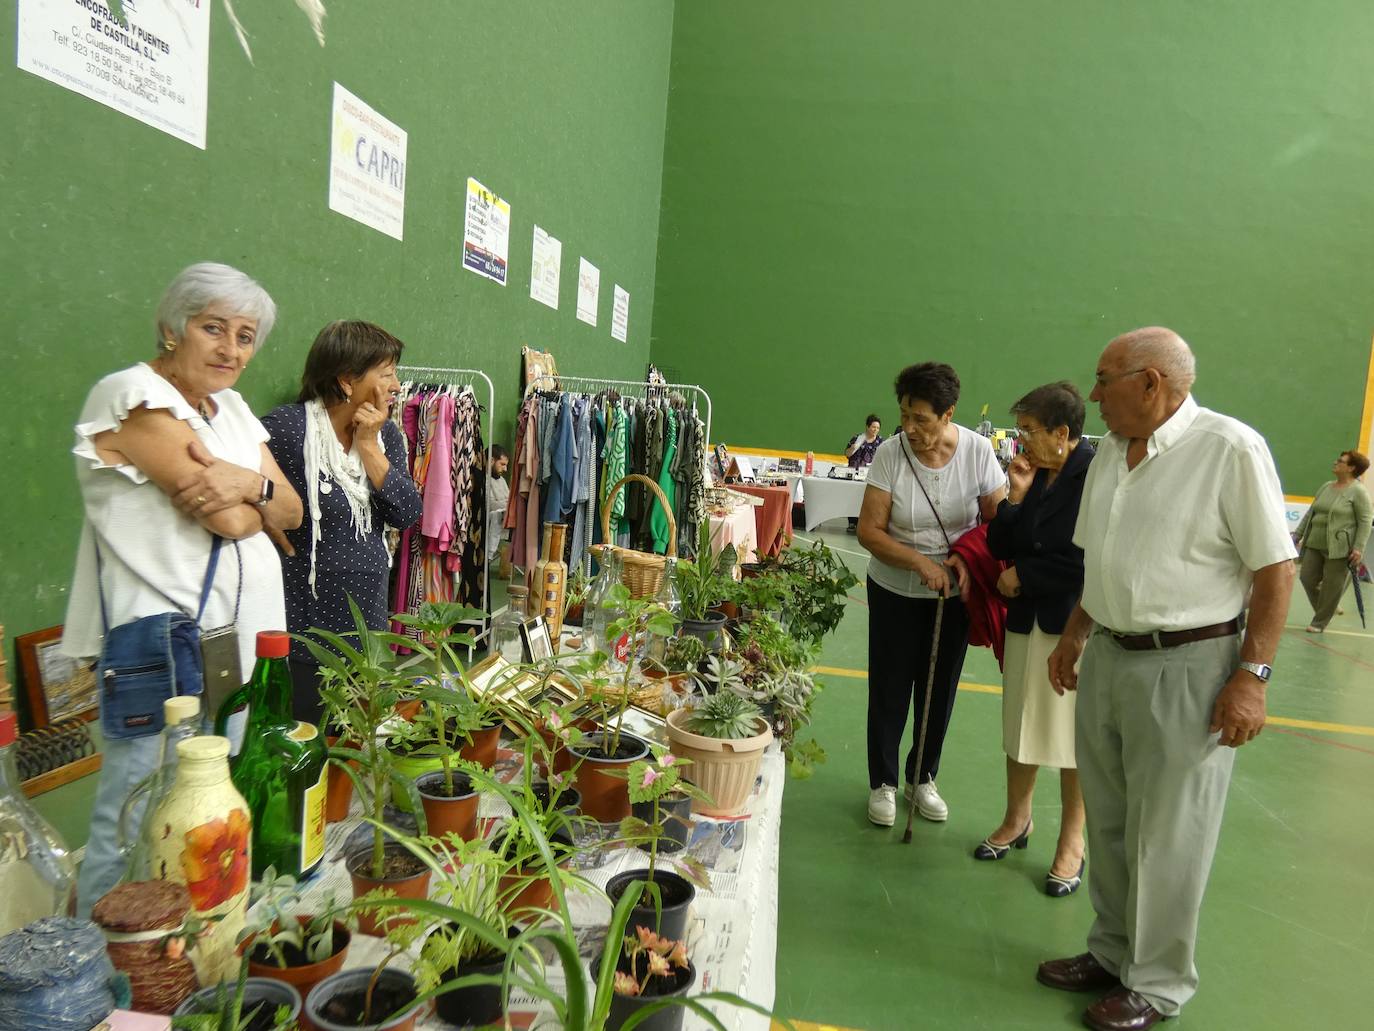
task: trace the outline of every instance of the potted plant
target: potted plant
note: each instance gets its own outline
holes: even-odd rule
[[[278,875],[273,867],[269,867],[258,884],[253,885],[249,922],[240,936],[248,958],[248,972],[252,977],[276,979],[291,985],[303,996],[319,981],[341,969],[346,958],[351,936],[345,920],[346,914],[331,897],[320,912],[312,915],[293,915],[301,901],[295,879],[289,875]]]
[[[620,1029],[637,1016],[633,1026],[644,1031],[677,1031],[681,1026],[685,1010],[682,1006],[655,1007],[655,1003],[684,998],[696,981],[696,969],[688,957],[685,940],[657,934],[642,925],[634,925],[634,932],[623,937],[613,976],[613,994],[605,1026],[609,1029]]]
[[[292,985],[273,979],[248,977],[248,959],[246,955],[240,961],[238,976],[234,984],[224,983],[203,988],[189,996],[178,1008],[171,1021],[171,1028],[189,1031],[274,1031],[294,1028],[302,1007],[301,996]]]
[[[419,1008],[420,992],[411,974],[388,967],[390,963],[415,945],[423,934],[424,925],[414,918],[403,920],[374,911],[374,902],[400,901],[382,889],[355,900],[353,907],[361,919],[366,914],[378,927],[385,927],[386,947],[379,962],[371,968],[345,970],[322,980],[311,989],[304,1003],[304,1018],[318,1031],[413,1031]],[[397,837],[396,844],[408,848],[412,845],[410,839]],[[424,863],[423,857],[415,855],[417,862]]]
[[[565,591],[563,624],[567,626],[582,627],[586,600],[592,582],[588,575],[584,563],[578,563],[569,574]]]
[[[752,790],[764,750],[772,740],[771,729],[755,703],[729,690],[706,696],[697,707],[674,710],[667,718],[668,736],[674,753],[691,759],[694,765],[692,780],[713,801],[696,803],[695,809],[704,814],[714,816],[734,816],[742,810]]]
[[[788,628],[793,635],[805,642],[818,643],[824,635],[834,630],[844,616],[848,591],[859,583],[858,578],[832,549],[819,540],[805,547],[789,547],[779,557],[779,566],[789,575],[790,589],[785,608]]]
[[[817,764],[826,760],[824,749],[814,740],[800,741],[797,736],[811,721],[811,710],[822,685],[813,672],[820,645],[796,638],[769,616],[761,615],[746,625],[736,645],[739,664],[737,676],[730,676],[724,688],[759,704],[786,756],[789,774],[799,779],[809,777]]]
[[[702,522],[694,560],[678,560],[675,569],[675,581],[681,602],[682,634],[699,637],[710,651],[720,650],[721,630],[727,618],[726,613],[716,610],[719,603],[730,598],[733,572],[738,557],[733,544],[727,544],[717,556],[712,557],[708,522]]]
[[[319,628],[303,639],[321,667],[321,693],[329,723],[340,728],[342,739],[357,744],[346,747],[337,744],[330,749],[330,760],[351,778],[373,829],[371,845],[346,856],[345,864],[354,882],[355,895],[363,895],[381,885],[405,897],[422,898],[427,892],[429,871],[403,848],[387,842],[383,819],[387,801],[394,792],[408,798],[422,834],[428,829],[414,782],[399,774],[382,735],[395,716],[396,705],[407,677],[394,669],[391,645],[411,646],[414,642],[391,632],[369,630],[357,605],[348,599],[357,632],[346,637]],[[378,931],[367,916],[359,920],[359,930],[368,935]]]
[[[584,733],[574,727],[564,727],[560,732],[574,756],[581,760],[577,770],[577,786],[582,796],[583,812],[589,817],[604,823],[617,822],[629,814],[629,801],[624,780],[604,775],[605,770],[625,767],[648,754],[648,746],[640,739],[623,731],[623,717],[633,699],[632,675],[651,638],[657,636],[666,638],[673,633],[673,617],[669,610],[651,600],[632,598],[627,588],[617,583],[610,591],[611,603],[625,615],[610,624],[608,632],[613,639],[626,638],[628,651],[617,685],[602,677],[590,677],[585,685],[589,699],[600,709],[600,732]]]
[[[628,791],[635,812],[621,823],[620,837],[628,843],[646,846],[650,855],[647,869],[631,869],[611,877],[605,890],[614,905],[631,883],[643,882],[645,887],[631,917],[632,926],[643,926],[670,938],[684,937],[689,906],[695,897],[695,885],[708,887],[706,870],[695,859],[669,860],[678,870],[660,870],[658,862],[660,850],[673,853],[684,846],[691,827],[690,813],[693,800],[710,801],[699,789],[681,779],[683,769],[690,761],[657,748],[653,761],[637,761],[628,770]],[[676,836],[667,827],[672,823]]]

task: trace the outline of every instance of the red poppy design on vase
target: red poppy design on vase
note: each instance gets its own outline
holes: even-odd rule
[[[185,834],[186,847],[181,854],[180,861],[192,902],[196,910],[203,912],[214,908],[234,898],[247,888],[249,876],[249,841],[251,826],[247,813],[240,809],[233,809],[225,819],[217,819],[194,828]]]

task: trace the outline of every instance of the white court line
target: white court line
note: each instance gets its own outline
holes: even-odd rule
[[[832,551],[865,559],[871,558],[870,554],[866,552],[859,552],[843,548],[833,545],[828,545]],[[807,543],[813,543],[816,538],[809,538],[800,533],[794,531],[794,537]]]
[[[1345,630],[1333,629],[1328,627],[1322,634],[1310,635],[1314,637],[1320,637],[1328,634],[1332,634],[1362,638],[1374,639],[1374,633],[1350,631]],[[1305,630],[1305,625],[1301,625],[1285,624],[1285,629],[1301,630]]]

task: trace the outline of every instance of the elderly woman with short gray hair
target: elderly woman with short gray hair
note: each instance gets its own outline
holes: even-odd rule
[[[256,632],[286,626],[281,575],[275,549],[264,530],[295,528],[302,518],[302,504],[265,445],[269,436],[234,387],[272,329],[277,309],[268,293],[247,275],[224,264],[202,263],[185,268],[169,285],[156,311],[157,357],[103,377],[88,394],[75,430],[76,472],[85,515],[63,638],[63,650],[82,659],[98,656],[109,629],[175,610],[197,618],[201,629],[233,628],[241,672],[248,673],[254,661]],[[153,768],[159,751],[155,726],[145,735],[108,736],[79,888],[78,909],[82,914],[120,879],[125,867],[116,840],[119,811],[132,788]]]

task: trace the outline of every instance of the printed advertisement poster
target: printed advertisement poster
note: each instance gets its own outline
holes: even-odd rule
[[[210,0],[124,0],[125,24],[121,24],[103,0],[19,0],[17,65],[21,69],[48,80],[205,150],[210,12]]]
[[[616,284],[613,291],[613,301],[611,333],[614,339],[624,343],[627,339],[630,296],[620,285]]]
[[[398,240],[403,239],[407,134],[335,81],[333,96],[329,208]]]
[[[548,235],[546,231],[537,225],[533,229],[533,249],[530,294],[532,298],[554,309],[558,308],[561,271],[561,241]]]
[[[508,203],[487,189],[474,178],[468,178],[463,253],[463,266],[504,286],[507,280],[507,265],[511,209]]]
[[[597,326],[600,270],[583,257],[580,258],[576,315],[578,319],[592,326]]]

